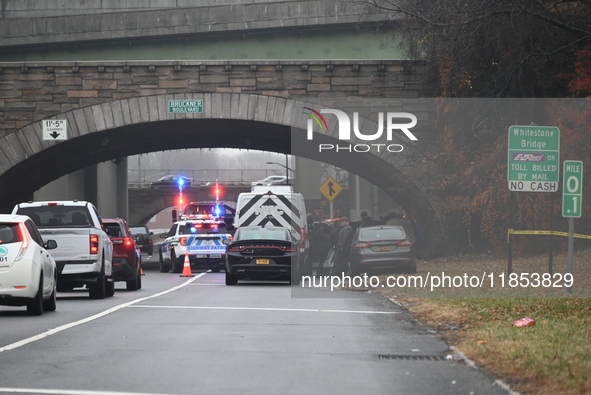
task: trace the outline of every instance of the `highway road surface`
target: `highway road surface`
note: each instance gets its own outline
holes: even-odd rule
[[[145,270],[142,289],[134,292],[125,290],[125,283],[117,283],[116,296],[102,300],[90,300],[86,291],[59,293],[57,312],[47,312],[38,317],[28,316],[24,308],[0,307],[0,395],[9,394],[133,395],[142,394],[471,394],[507,394],[493,378],[456,359],[448,359],[448,347],[435,332],[416,323],[404,309],[380,295],[363,292],[320,290],[316,297],[293,297],[289,284],[276,282],[240,282],[235,286],[225,286],[223,273],[195,273],[195,277],[181,277],[177,274],[162,273],[153,268]]]

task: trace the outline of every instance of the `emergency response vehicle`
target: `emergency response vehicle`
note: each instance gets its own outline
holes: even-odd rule
[[[160,246],[159,259],[161,272],[165,273],[171,270],[175,273],[181,273],[184,265],[185,256],[188,255],[191,266],[202,269],[209,269],[213,272],[219,272],[225,265],[225,259],[226,247],[222,240],[231,239],[231,235],[223,221],[216,220],[213,216],[205,215],[198,217],[175,222],[168,233],[159,236],[166,239]]]
[[[228,230],[232,231],[235,214],[235,209],[224,202],[216,201],[198,201],[196,202],[191,202],[185,206],[184,210],[180,212],[177,219],[177,211],[173,209],[172,216],[173,222],[180,220],[202,219],[205,217],[212,217],[225,223]]]
[[[298,266],[303,273],[311,271],[311,264],[308,260],[309,245],[305,202],[301,193],[294,193],[290,186],[253,186],[252,191],[239,194],[236,207],[236,215],[234,219],[234,225],[236,229],[246,226],[281,226],[289,229],[294,237],[298,241],[300,262]],[[294,276],[300,274],[296,272]]]

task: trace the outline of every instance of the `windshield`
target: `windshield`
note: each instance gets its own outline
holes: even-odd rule
[[[139,226],[140,227],[131,227],[129,228],[131,232],[133,235],[142,234],[149,234],[149,231],[147,227],[143,227]]]
[[[210,214],[219,217],[225,217],[228,215],[234,215],[233,210],[229,207],[223,204],[207,203],[193,203],[186,206],[184,210],[184,215],[206,214]]]
[[[86,207],[84,206],[72,206],[50,205],[49,206],[29,207],[18,207],[18,214],[28,215],[39,228],[48,227],[60,227],[83,226],[90,226],[90,221],[89,220],[90,216]]]
[[[360,240],[395,240],[407,238],[402,228],[386,228],[384,229],[361,229]]]
[[[18,223],[5,223],[0,225],[0,244],[6,244],[18,242],[22,241],[22,236],[18,228]]]
[[[179,230],[179,234],[227,234],[229,233],[224,223],[212,223],[214,224],[206,223],[188,223],[184,225],[180,225]]]
[[[259,240],[263,239],[266,240],[280,240],[289,241],[289,231],[282,229],[253,229],[243,228],[238,230],[234,240]]]

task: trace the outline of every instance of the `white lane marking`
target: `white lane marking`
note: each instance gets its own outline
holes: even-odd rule
[[[246,307],[227,307],[205,306],[169,306],[147,305],[139,305],[135,306],[129,306],[136,308],[154,308],[177,309],[198,309],[221,310],[246,310],[269,311],[280,311],[303,312],[317,312],[340,313],[367,314],[399,314],[399,312],[379,311],[363,311],[341,310],[319,309],[305,309],[283,308],[268,308]]]
[[[206,274],[207,273],[201,273],[179,285],[162,292],[118,305],[95,315],[49,330],[38,335],[33,336],[0,348],[0,353],[5,351],[12,350],[25,345],[55,334],[60,332],[97,319],[105,316],[119,310],[140,302],[167,294],[173,292],[186,286]]]
[[[128,392],[99,391],[79,390],[51,389],[37,389],[15,388],[0,388],[0,393],[18,393],[41,394],[46,394],[69,395],[169,395],[167,394],[146,393]]]

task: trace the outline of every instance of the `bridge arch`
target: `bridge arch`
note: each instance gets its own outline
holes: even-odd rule
[[[13,191],[2,195],[0,206],[3,210],[10,210],[13,205],[28,198],[33,192],[49,182],[67,174],[93,164],[137,154],[165,150],[193,148],[234,148],[262,150],[295,155],[327,163],[345,169],[366,179],[387,192],[409,215],[420,237],[422,251],[428,254],[436,251],[442,243],[445,225],[437,197],[429,193],[425,156],[417,144],[405,144],[404,153],[390,154],[384,151],[360,155],[353,152],[319,152],[309,146],[305,138],[308,118],[301,109],[314,105],[307,101],[255,94],[237,93],[182,93],[126,98],[75,109],[58,114],[51,118],[68,120],[69,139],[62,142],[43,142],[41,121],[35,122],[9,133],[0,140],[5,155],[0,172],[0,190]],[[175,114],[167,112],[168,100],[204,100],[203,113]],[[335,126],[324,131],[314,131],[314,143],[338,144]],[[362,119],[363,128],[372,128],[375,123],[369,119]]]

